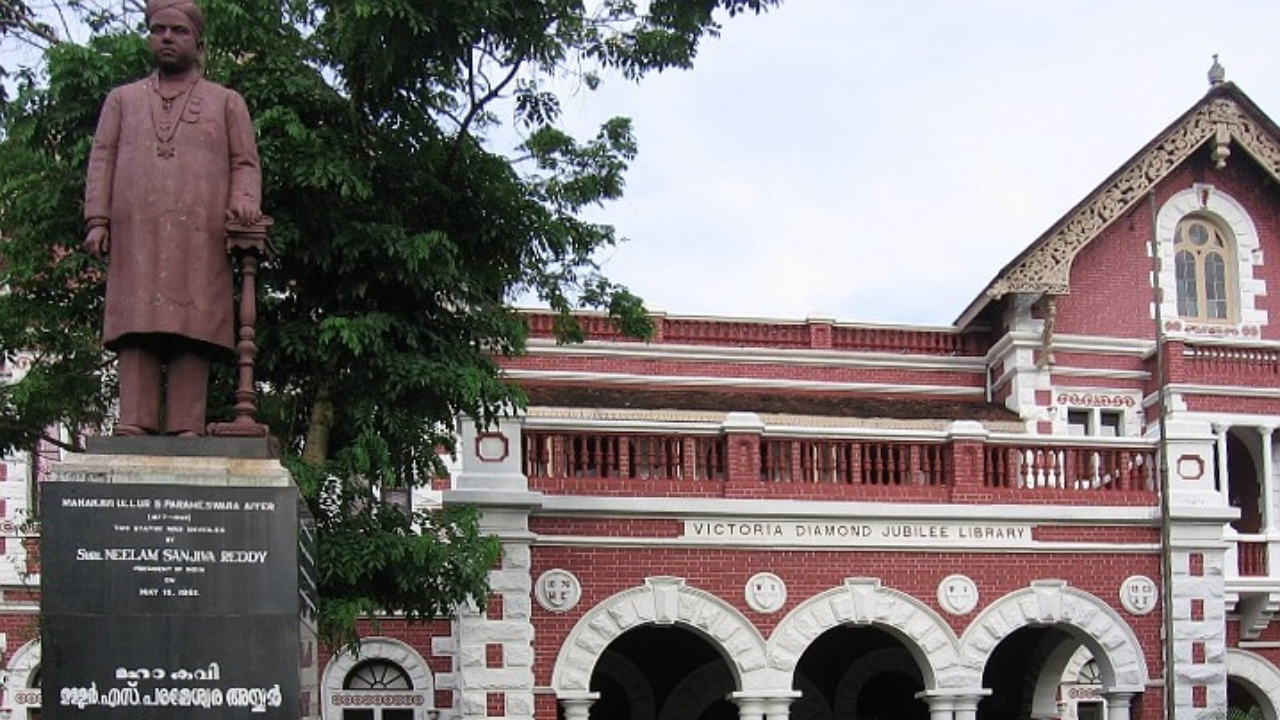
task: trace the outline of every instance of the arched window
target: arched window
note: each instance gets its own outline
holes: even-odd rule
[[[342,720],[416,720],[413,705],[414,696],[410,694],[376,691],[413,691],[413,683],[406,671],[399,664],[383,659],[374,659],[357,664],[347,675],[343,684],[344,690],[357,692],[348,693],[346,704],[350,705],[342,710]]]
[[[328,720],[433,720],[440,715],[434,703],[435,686],[431,670],[418,652],[404,642],[386,637],[368,637],[361,640],[358,654],[345,650],[335,655],[327,665],[322,678],[322,716]]]
[[[1235,318],[1234,286],[1235,280],[1232,270],[1234,259],[1233,245],[1226,233],[1215,223],[1205,217],[1194,215],[1181,219],[1177,226],[1174,245],[1177,306],[1179,317],[1210,321],[1226,321]]]

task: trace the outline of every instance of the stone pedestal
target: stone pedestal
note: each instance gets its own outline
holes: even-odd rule
[[[96,441],[88,454],[69,456],[41,488],[42,560],[42,716],[51,719],[145,720],[251,718],[290,720],[319,717],[311,520],[287,471],[254,441],[159,438],[103,439]]]

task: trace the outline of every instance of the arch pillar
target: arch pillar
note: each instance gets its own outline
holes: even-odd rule
[[[917,693],[915,697],[924,701],[929,705],[930,720],[976,720],[978,705],[982,699],[990,695],[992,691],[988,689],[972,689],[970,690],[928,690]]]
[[[801,692],[794,691],[781,691],[771,694],[765,694],[746,692],[735,692],[730,694],[728,699],[739,707],[739,720],[789,720],[789,708],[793,701],[801,697]]]
[[[1107,705],[1107,720],[1130,720],[1133,697],[1139,693],[1135,690],[1107,690],[1100,693]]]
[[[591,706],[601,695],[597,692],[561,694],[557,699],[564,712],[564,720],[588,720]]]
[[[1270,538],[1280,526],[1277,522],[1274,500],[1275,494],[1275,485],[1273,476],[1274,464],[1272,453],[1272,441],[1276,428],[1272,426],[1261,426],[1256,429],[1260,437],[1261,481],[1260,486],[1261,498],[1262,532]]]

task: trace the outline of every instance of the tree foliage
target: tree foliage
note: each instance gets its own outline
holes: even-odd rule
[[[584,210],[619,197],[637,146],[627,119],[615,118],[584,139],[560,129],[562,87],[595,88],[607,73],[635,81],[652,72],[691,66],[701,41],[719,33],[721,17],[761,12],[780,0],[605,0],[590,8],[574,0],[206,0],[206,75],[241,92],[254,116],[264,168],[264,210],[276,219],[271,237],[279,256],[262,270],[258,342],[262,416],[277,434],[320,520],[327,630],[349,630],[354,617],[383,607],[424,618],[469,598],[481,600],[494,551],[467,513],[404,518],[376,501],[379,490],[424,484],[438,472],[438,449],[449,448],[460,412],[486,424],[522,405],[522,395],[499,374],[494,357],[524,349],[526,323],[508,304],[515,296],[534,296],[561,314],[565,340],[582,337],[569,313],[584,306],[605,309],[631,334],[644,336],[649,326],[639,299],[601,275],[593,257],[619,240],[612,227],[583,219]],[[113,389],[110,361],[98,348],[102,268],[79,252],[84,165],[98,109],[109,88],[150,71],[136,14],[77,1],[58,9],[79,16],[92,33],[85,43],[65,41],[21,0],[0,0],[0,41],[17,38],[44,50],[36,69],[0,68],[18,87],[0,112],[0,279],[0,349],[31,353],[32,365],[22,381],[0,389],[0,452],[28,448],[51,427],[100,427],[109,419]],[[334,503],[320,503],[333,478],[342,478]]]

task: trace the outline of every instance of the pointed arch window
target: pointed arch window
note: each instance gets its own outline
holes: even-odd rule
[[[1231,321],[1236,315],[1234,265],[1234,248],[1229,236],[1218,224],[1207,218],[1199,216],[1188,216],[1179,222],[1176,229],[1174,246],[1177,306],[1179,315],[1184,318],[1208,321]]]

